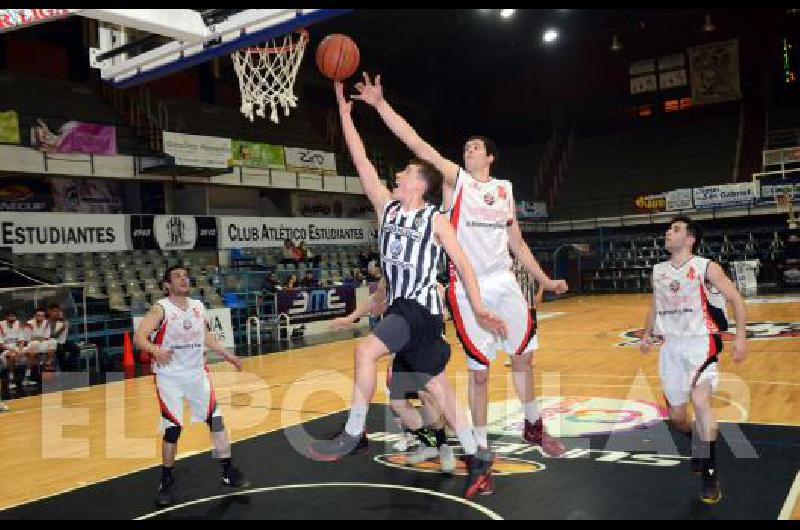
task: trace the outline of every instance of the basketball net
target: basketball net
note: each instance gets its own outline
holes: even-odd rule
[[[283,108],[285,117],[289,115],[291,108],[296,107],[297,99],[293,90],[296,77],[309,38],[306,29],[299,29],[289,34],[272,39],[266,43],[264,47],[251,47],[236,51],[231,55],[236,73],[238,77],[241,95],[241,113],[254,122],[254,114],[264,119],[267,106],[271,107],[270,120],[278,124],[278,105]]]

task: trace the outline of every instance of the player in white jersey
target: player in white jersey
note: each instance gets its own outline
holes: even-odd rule
[[[57,341],[51,337],[51,331],[50,321],[46,319],[46,312],[44,308],[36,308],[33,319],[27,321],[23,329],[24,340],[26,344],[23,351],[27,359],[27,366],[22,386],[36,386],[37,384],[32,378],[32,371],[34,366],[38,366],[39,362],[39,356],[44,354],[45,358],[44,368],[48,370],[53,370],[53,362],[57,345]]]
[[[342,83],[334,83],[344,135],[353,161],[365,191],[379,217],[379,243],[383,276],[386,280],[389,307],[385,316],[371,334],[357,343],[355,354],[355,380],[349,417],[342,433],[331,440],[315,440],[309,447],[309,456],[318,460],[331,461],[366,450],[368,442],[364,433],[368,406],[375,392],[377,359],[396,351],[393,363],[393,386],[400,392],[425,389],[431,394],[448,422],[453,426],[467,456],[468,477],[464,495],[469,498],[481,490],[491,470],[491,455],[486,451],[478,451],[476,440],[460,408],[453,389],[444,372],[450,353],[449,345],[443,338],[443,308],[437,289],[436,272],[442,249],[446,251],[465,283],[470,302],[480,324],[499,334],[505,334],[507,330],[504,321],[483,306],[475,275],[446,218],[440,214],[436,199],[441,185],[441,175],[428,163],[414,159],[396,177],[396,187],[392,192],[382,184],[351,118],[352,103],[345,100]]]
[[[138,348],[152,356],[152,364],[162,419],[160,425],[163,436],[162,453],[163,463],[157,503],[162,507],[174,503],[175,481],[172,473],[183,423],[183,398],[189,403],[192,422],[206,422],[210,430],[213,448],[212,455],[220,461],[222,468],[221,484],[233,488],[245,487],[249,484],[242,472],[232,465],[230,440],[223,423],[222,413],[217,403],[205,360],[205,348],[217,352],[241,372],[242,362],[236,355],[227,351],[209,331],[202,301],[187,298],[190,291],[189,271],[186,267],[174,266],[166,270],[163,279],[163,286],[169,295],[153,304],[134,333],[134,340]]]
[[[4,320],[0,321],[0,339],[2,342],[0,349],[0,362],[5,366],[8,376],[8,381],[9,391],[16,388],[15,378],[16,366],[16,359],[22,355],[23,344],[22,329],[16,313],[13,309],[8,309],[4,316]],[[0,400],[0,413],[9,410],[8,406]]]
[[[477,136],[469,138],[464,149],[464,168],[444,158],[418,134],[384,99],[379,75],[372,82],[365,72],[364,83],[355,84],[359,94],[353,97],[364,101],[376,109],[388,127],[417,157],[430,163],[443,174],[444,207],[450,211],[450,219],[458,240],[479,278],[483,304],[509,323],[509,334],[502,340],[478,326],[470,305],[466,303],[464,286],[451,267],[448,300],[459,338],[468,357],[470,389],[469,393],[473,424],[481,446],[488,447],[487,430],[489,366],[501,348],[512,358],[512,378],[525,415],[524,440],[539,446],[550,456],[560,456],[566,450],[561,442],[547,434],[535,400],[532,359],[534,350],[538,347],[535,312],[528,305],[512,272],[512,253],[544,289],[561,294],[568,290],[565,280],[551,280],[541,268],[525,242],[517,222],[511,182],[490,177],[490,169],[497,156],[496,148],[489,138]]]
[[[665,247],[670,254],[670,260],[656,265],[653,270],[653,301],[647,315],[641,349],[643,353],[649,352],[653,344],[653,336],[661,336],[664,341],[660,351],[660,376],[671,420],[677,430],[693,438],[692,470],[701,475],[701,501],[711,504],[717,503],[721,498],[716,459],[717,423],[712,410],[710,400],[718,381],[717,361],[723,349],[719,332],[727,330],[727,319],[724,312],[726,300],[734,306],[737,333],[733,346],[733,360],[738,363],[746,358],[746,314],[743,299],[719,264],[692,254],[699,244],[701,235],[698,225],[686,217],[675,217],[666,233]],[[688,416],[687,405],[690,400],[693,406],[695,417],[694,430]]]
[[[21,324],[17,318],[17,313],[13,310],[8,310],[4,316],[4,320],[0,321],[0,338],[2,341],[2,352],[0,356],[8,371],[9,389],[13,390],[17,387],[15,382],[16,374],[16,360],[23,357],[24,336]]]

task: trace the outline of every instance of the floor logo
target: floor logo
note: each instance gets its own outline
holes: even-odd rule
[[[511,458],[503,456],[497,455],[493,465],[493,473],[498,476],[503,476],[524,473],[533,473],[541,471],[545,469],[544,465],[537,462],[521,459]],[[413,464],[407,461],[408,454],[389,454],[379,455],[375,457],[375,461],[390,467],[428,473],[440,473],[440,466],[438,458],[433,459],[419,463]],[[467,471],[465,463],[459,458],[456,461],[455,475],[467,476]]]
[[[613,433],[647,427],[663,420],[667,416],[664,408],[656,404],[639,400],[616,399],[603,397],[541,397],[536,399],[547,431],[555,437],[578,437]],[[491,434],[519,437],[524,427],[524,416],[518,399],[489,404],[488,429]]]
[[[753,340],[768,340],[800,338],[800,322],[787,322],[765,321],[763,322],[749,322],[747,325],[747,338]],[[619,337],[625,340],[615,345],[620,347],[627,346],[638,346],[641,342],[643,334],[643,328],[638,328],[625,331]],[[728,332],[721,333],[723,341],[731,341],[735,338],[736,332],[735,326],[731,326]]]

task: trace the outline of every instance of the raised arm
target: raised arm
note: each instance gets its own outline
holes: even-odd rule
[[[482,303],[479,285],[473,269],[464,252],[457,240],[454,230],[444,215],[437,214],[434,219],[434,227],[435,233],[451,261],[458,272],[460,278],[464,283],[465,291],[478,323],[487,330],[505,337],[507,333],[507,325],[501,318],[486,309]]]
[[[379,218],[385,206],[391,198],[391,193],[381,182],[375,168],[368,158],[362,141],[351,117],[352,103],[345,99],[342,82],[334,82],[334,88],[337,100],[343,132],[351,157],[365,192],[372,203]]]
[[[390,130],[413,152],[415,156],[432,164],[444,176],[444,186],[454,188],[459,166],[453,162],[441,156],[433,147],[420,137],[407,121],[396,112],[383,97],[380,75],[376,75],[374,85],[365,71],[363,83],[358,83],[354,86],[360,94],[351,96],[355,99],[359,99],[374,107]]]

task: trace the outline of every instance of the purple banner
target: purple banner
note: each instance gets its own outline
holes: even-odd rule
[[[66,122],[58,129],[58,133],[53,133],[43,120],[37,118],[37,124],[31,127],[31,146],[43,152],[96,154],[105,155],[117,155],[116,128],[109,125],[72,121]]]
[[[324,287],[308,289],[301,288],[290,290],[282,290],[277,293],[277,314],[285,313],[289,316],[292,323],[304,323],[323,320],[328,320],[347,315],[355,309],[355,290],[353,286],[338,286],[334,287]]]

